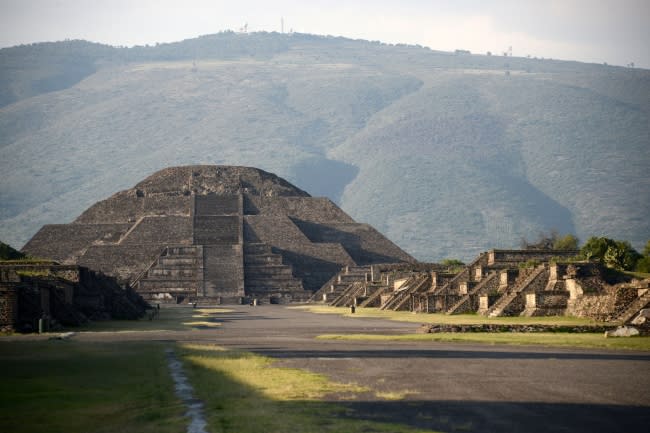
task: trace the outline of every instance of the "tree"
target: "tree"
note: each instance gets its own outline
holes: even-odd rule
[[[613,240],[603,237],[590,237],[583,246],[580,251],[580,255],[584,258],[588,260],[594,259],[598,260],[602,260],[608,248]]]
[[[577,237],[571,234],[568,234],[562,237],[558,237],[553,244],[553,249],[558,250],[577,250],[578,248],[579,241]]]
[[[635,267],[635,271],[640,272],[646,273],[650,273],[650,239],[646,244],[643,251],[643,257],[638,259]]]
[[[619,270],[633,270],[641,256],[627,241],[619,241],[603,237],[591,237],[581,249],[581,256],[590,260],[594,259],[599,261],[608,267]]]
[[[447,267],[450,272],[457,272],[461,270],[465,265],[465,263],[460,260],[456,259],[445,259],[441,261],[442,265]]]
[[[0,260],[13,260],[25,258],[25,254],[22,253],[16,250],[7,244],[0,242]]]
[[[561,236],[557,230],[553,229],[548,233],[542,232],[539,233],[535,241],[530,241],[526,238],[522,238],[520,243],[521,249],[551,250],[555,249],[562,250],[567,250],[578,249],[578,238],[571,234]]]

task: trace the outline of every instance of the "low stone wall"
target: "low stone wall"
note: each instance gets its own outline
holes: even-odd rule
[[[440,333],[444,332],[455,333],[484,333],[488,332],[495,333],[506,333],[513,332],[536,333],[543,332],[560,333],[603,333],[608,330],[615,328],[611,326],[570,326],[548,325],[510,325],[494,324],[472,325],[450,325],[428,324],[424,324],[415,332],[420,333]]]
[[[579,253],[579,250],[490,250],[488,253],[487,265],[493,265],[500,262],[517,263],[521,263],[532,260],[543,262],[547,261],[555,257],[573,257]]]

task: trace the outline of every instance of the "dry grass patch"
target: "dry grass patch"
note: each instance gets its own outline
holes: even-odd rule
[[[578,333],[481,333],[474,332],[470,333],[441,333],[394,335],[360,334],[326,334],[316,337],[317,339],[334,340],[399,341],[461,342],[470,343],[520,345],[536,345],[560,347],[567,347],[650,351],[650,337],[610,338],[605,338],[603,334]]]
[[[347,432],[351,433],[372,432],[410,433],[424,431],[404,425],[374,421],[355,417],[355,413],[339,402],[357,398],[359,394],[369,393],[369,389],[353,383],[338,383],[329,380],[326,376],[294,368],[276,367],[273,359],[248,352],[225,350],[219,346],[194,344],[180,346],[178,353],[184,361],[189,378],[195,388],[197,397],[204,401],[210,431],[246,433],[253,432],[300,433]],[[398,395],[386,395],[390,397],[401,397]]]
[[[345,307],[335,307],[315,305],[288,307],[291,308],[302,309],[313,313],[324,314],[336,314],[349,317],[378,318],[403,322],[460,325],[499,324],[508,325],[512,324],[523,325],[587,326],[592,325],[603,325],[591,319],[564,316],[534,317],[499,317],[491,318],[476,314],[465,314],[451,315],[436,313],[416,313],[404,311],[386,311],[375,308],[357,308],[354,314],[350,313],[350,309]]]

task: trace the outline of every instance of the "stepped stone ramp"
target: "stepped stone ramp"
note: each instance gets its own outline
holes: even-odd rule
[[[622,323],[626,323],[633,319],[639,312],[641,310],[648,307],[650,304],[650,289],[643,294],[632,302],[615,320]]]
[[[239,244],[224,244],[222,245],[205,245],[203,248],[204,283],[203,292],[203,296],[212,298],[221,297],[230,300],[235,300],[239,297],[245,296],[244,281],[243,246]]]
[[[219,195],[210,193],[207,195],[193,196],[192,216],[193,224],[193,245],[202,245],[203,279],[203,285],[201,291],[202,297],[233,301],[245,296],[244,283],[244,263],[242,197],[238,194]]]
[[[487,276],[458,301],[447,310],[446,314],[459,314],[478,311],[478,295],[497,289],[499,285],[499,272],[492,272]]]
[[[203,246],[203,284],[198,296],[216,296],[220,293],[226,297],[235,292],[247,297],[245,281],[251,283],[251,292],[274,285],[288,297],[293,290],[296,299],[304,297],[305,290],[316,291],[343,266],[359,264],[352,256],[363,263],[390,263],[412,261],[411,257],[367,225],[358,224],[327,198],[316,198],[271,173],[248,167],[200,165],[168,168],[155,173],[135,185],[91,206],[70,225],[45,226],[25,247],[32,256],[64,258],[71,263],[81,263],[127,282],[144,278],[150,281],[142,285],[174,285],[173,272],[158,269],[159,275],[143,275],[166,248],[178,245]],[[271,249],[270,254],[281,256],[270,259],[280,263],[264,263],[270,256],[244,259],[244,251],[248,243],[267,244]],[[320,232],[329,234],[314,243],[294,221],[310,223],[313,232],[318,232],[314,225],[327,224]],[[47,238],[57,239],[56,245],[48,245]],[[169,276],[169,283],[161,282]]]
[[[347,265],[338,269],[333,276],[321,285],[313,294],[310,300],[314,302],[326,302],[331,305],[348,289],[351,284],[357,282],[365,284],[368,280],[368,276],[372,273],[371,266],[359,266]],[[338,289],[333,292],[332,288],[333,284]],[[324,293],[327,299],[324,300]]]
[[[115,243],[131,228],[132,224],[64,224],[60,225],[45,225],[23,248],[23,252],[38,257],[45,257],[63,263],[73,263],[84,254],[87,248],[94,244]]]
[[[132,285],[146,301],[162,301],[174,299],[177,301],[181,298],[196,298],[202,288],[203,274],[203,252],[201,246],[190,246],[185,245],[167,247],[151,266],[131,283]]]
[[[542,264],[531,273],[511,290],[505,293],[487,312],[488,317],[510,316],[519,314],[523,312],[525,308],[525,294],[537,291],[542,291],[548,282],[549,272],[546,266]]]
[[[416,275],[409,279],[407,288],[395,294],[396,295],[381,307],[382,310],[402,311],[410,309],[410,304],[411,296],[426,289],[431,284],[431,277],[428,273]]]
[[[302,280],[294,277],[292,268],[284,264],[282,255],[274,253],[270,245],[262,243],[246,243],[244,247],[244,280],[247,293],[256,298],[264,298],[268,297],[270,302],[281,302],[289,295],[293,299],[298,293],[303,291]]]

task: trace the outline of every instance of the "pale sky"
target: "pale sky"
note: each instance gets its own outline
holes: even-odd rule
[[[36,42],[70,39],[82,39],[114,45],[139,45],[176,41],[226,30],[237,30],[247,23],[249,31],[280,31],[283,17],[285,31],[341,36],[393,43],[419,44],[438,50],[467,49],[474,53],[502,53],[512,46],[513,56],[527,56],[626,65],[633,61],[637,67],[650,68],[650,0],[392,0],[324,0],[306,1],[278,0],[273,2],[257,0],[224,1],[210,0],[0,0],[0,47]]]

